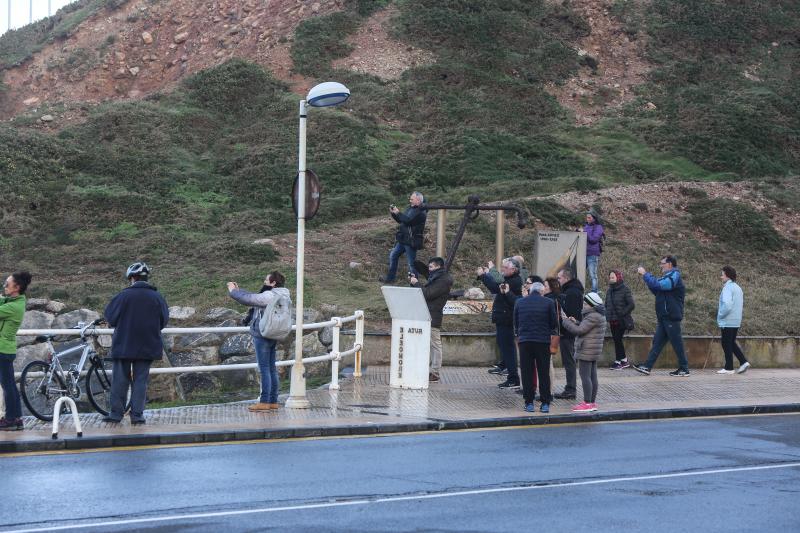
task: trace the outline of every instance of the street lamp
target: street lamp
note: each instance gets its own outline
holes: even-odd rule
[[[306,129],[307,107],[328,107],[337,105],[347,100],[350,95],[349,89],[339,82],[326,82],[315,86],[309,92],[305,100],[300,100],[299,113],[299,143],[298,192],[296,204],[297,212],[297,248],[296,271],[296,322],[295,345],[295,360],[291,372],[291,380],[289,397],[285,404],[287,408],[309,408],[310,404],[306,397],[306,386],[304,365],[302,360],[303,352],[303,325],[304,321],[303,312],[304,257],[306,204]]]

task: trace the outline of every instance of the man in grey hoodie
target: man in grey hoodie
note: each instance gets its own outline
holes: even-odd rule
[[[274,271],[268,275],[260,292],[255,294],[241,289],[236,282],[227,282],[230,297],[244,305],[250,306],[254,308],[249,315],[250,330],[256,353],[261,379],[261,391],[259,402],[247,407],[251,411],[266,411],[278,409],[279,378],[276,363],[276,349],[277,341],[263,337],[259,328],[261,312],[272,300],[281,296],[290,297],[289,290],[285,288],[285,278],[280,272]]]

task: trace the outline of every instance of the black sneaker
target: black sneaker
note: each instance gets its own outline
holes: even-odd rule
[[[144,425],[146,424],[146,420],[143,418],[139,419],[131,419],[131,425]]]
[[[495,365],[487,371],[489,372],[487,373],[499,375],[502,374],[505,369],[505,368],[499,365]]]
[[[105,416],[102,420],[103,422],[116,424],[121,423],[122,420],[109,416]]]
[[[440,376],[437,374],[430,372],[429,375],[429,382],[433,383],[437,383],[440,382]]]
[[[569,393],[565,391],[562,391],[562,392],[554,394],[553,397],[557,399],[566,399],[571,400],[576,399],[576,394],[574,393]]]
[[[4,417],[0,419],[0,430],[7,431],[18,431],[24,428],[23,418],[7,419]]]
[[[499,384],[498,387],[501,388],[516,388],[520,387],[520,385],[519,381],[515,380],[507,379],[506,381]]]
[[[674,371],[670,372],[669,371],[669,375],[675,377],[687,377],[691,374],[690,373],[688,369],[682,369],[680,368]]]
[[[645,375],[650,375],[651,371],[651,369],[641,364],[636,364],[632,366],[633,369]]]

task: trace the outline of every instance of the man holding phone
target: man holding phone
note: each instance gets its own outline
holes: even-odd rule
[[[428,263],[428,279],[421,289],[431,316],[431,337],[430,341],[431,361],[429,376],[429,381],[435,383],[440,381],[440,372],[442,364],[442,353],[441,328],[443,317],[443,309],[447,302],[454,278],[444,269],[445,260],[440,257],[432,257]],[[413,287],[420,287],[418,278],[409,272],[409,284]]]
[[[516,299],[521,296],[522,286],[522,280],[519,274],[520,263],[511,257],[504,260],[501,266],[503,277],[502,284],[495,281],[490,272],[488,267],[481,267],[477,269],[477,279],[483,282],[489,291],[495,295],[491,318],[496,328],[496,341],[504,363],[508,371],[507,380],[499,385],[500,388],[514,388],[519,387],[520,383],[517,367],[517,354],[514,335],[513,322],[513,313]]]
[[[393,283],[396,279],[399,259],[401,255],[405,254],[408,265],[409,274],[419,275],[414,265],[417,251],[423,248],[424,227],[426,222],[427,212],[423,207],[424,197],[420,192],[414,191],[409,197],[409,207],[402,213],[393,203],[389,207],[390,216],[399,224],[396,234],[396,243],[390,252],[389,256],[388,271],[386,275],[381,277],[380,281],[386,283]]]

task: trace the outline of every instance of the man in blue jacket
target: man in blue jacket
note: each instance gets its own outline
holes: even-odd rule
[[[529,412],[534,412],[534,398],[535,392],[533,376],[534,368],[538,375],[541,401],[540,412],[549,413],[549,405],[552,399],[549,370],[551,355],[558,349],[559,325],[555,302],[542,296],[544,284],[537,282],[531,285],[529,296],[517,299],[514,307],[513,316],[514,335],[518,343],[520,356],[520,369],[525,410]]]
[[[105,320],[114,328],[111,353],[113,361],[113,371],[111,391],[111,411],[104,421],[114,423],[120,423],[125,413],[127,395],[130,387],[130,416],[132,424],[145,424],[145,419],[143,414],[150,367],[153,361],[161,359],[163,352],[163,343],[161,332],[168,322],[169,312],[166,302],[156,288],[147,282],[151,270],[144,262],[136,262],[127,268],[126,277],[131,285],[114,297],[104,310]]]
[[[682,340],[681,325],[684,310],[685,288],[680,273],[677,269],[677,259],[673,256],[665,256],[660,261],[662,276],[657,278],[640,266],[636,271],[642,276],[645,283],[656,298],[655,303],[658,322],[652,345],[646,363],[634,365],[634,369],[643,374],[649,375],[664,346],[669,340],[677,356],[679,366],[677,370],[670,372],[670,376],[685,377],[690,375],[687,358]]]

